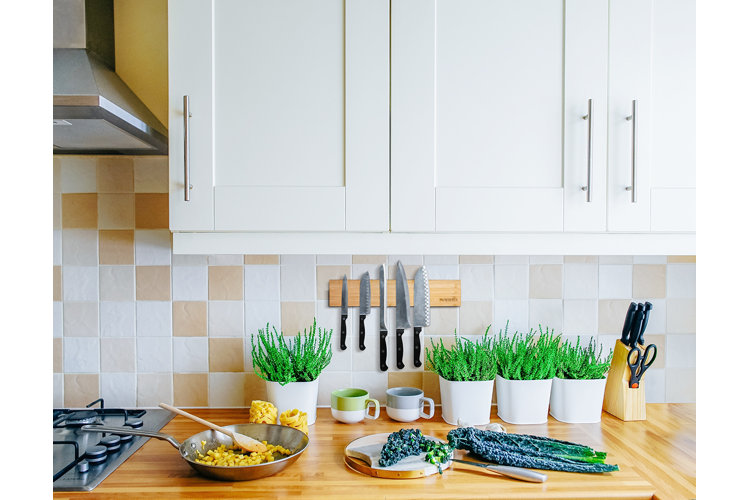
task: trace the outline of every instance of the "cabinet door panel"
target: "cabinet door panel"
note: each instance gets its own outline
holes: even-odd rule
[[[654,188],[651,192],[652,215],[651,220],[651,231],[668,232],[694,232],[696,228],[696,188]]]

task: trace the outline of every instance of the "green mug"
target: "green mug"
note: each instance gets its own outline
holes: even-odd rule
[[[379,416],[380,408],[379,401],[369,398],[369,394],[365,389],[351,388],[334,390],[331,394],[331,409],[333,417],[337,420],[344,423],[356,423],[361,421],[365,418],[372,419],[377,419]],[[374,415],[371,416],[368,412],[370,405],[375,408]]]

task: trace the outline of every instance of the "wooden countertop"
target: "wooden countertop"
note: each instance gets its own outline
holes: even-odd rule
[[[197,474],[169,443],[153,438],[91,492],[55,492],[54,499],[141,498],[293,497],[334,499],[399,498],[577,498],[634,498],[696,498],[696,416],[694,404],[648,404],[646,421],[623,422],[605,412],[599,424],[564,424],[549,416],[547,425],[518,426],[502,423],[493,411],[492,422],[500,422],[511,432],[542,435],[584,444],[608,452],[607,463],[619,464],[620,471],[602,474],[581,474],[545,471],[549,477],[546,483],[534,484],[513,480],[461,464],[455,464],[441,476],[437,475],[419,479],[393,480],[365,476],[348,468],[343,461],[343,450],[348,443],[360,436],[382,432],[392,432],[404,427],[420,427],[424,433],[443,438],[454,427],[443,422],[438,408],[434,419],[405,424],[390,420],[383,410],[378,420],[349,425],[334,421],[328,408],[318,408],[318,420],[310,429],[310,446],[295,463],[275,476],[247,482],[224,482],[207,479]],[[191,411],[220,425],[242,423],[247,420],[247,409],[208,409]],[[182,441],[205,428],[181,416],[176,416],[162,431]]]

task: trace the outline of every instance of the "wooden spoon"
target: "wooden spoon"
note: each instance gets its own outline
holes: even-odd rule
[[[268,450],[263,443],[243,434],[237,433],[234,432],[193,415],[186,412],[163,403],[160,403],[159,406],[165,409],[185,417],[208,427],[227,436],[232,438],[235,444],[244,450],[252,452],[264,452]]]

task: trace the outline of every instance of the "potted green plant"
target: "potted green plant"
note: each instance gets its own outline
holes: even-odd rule
[[[548,329],[543,332],[540,324],[538,334],[532,329],[526,335],[516,332],[512,337],[508,337],[508,328],[507,323],[505,331],[496,341],[493,347],[496,363],[496,383],[498,415],[503,421],[515,424],[538,424],[547,422],[552,380],[556,372],[556,365],[561,337]]]
[[[272,333],[267,323],[265,330],[259,329],[257,341],[251,337],[251,353],[254,372],[266,382],[268,400],[278,408],[278,413],[297,408],[301,411],[307,413],[307,425],[315,424],[316,416],[318,385],[320,373],[330,363],[332,356],[331,341],[332,331],[318,327],[315,318],[311,327],[291,338],[286,338],[273,327]]]
[[[559,421],[571,423],[595,423],[600,421],[608,371],[611,363],[613,353],[611,349],[606,357],[602,356],[603,346],[599,345],[599,351],[597,355],[595,339],[591,339],[587,347],[581,346],[579,337],[574,345],[568,340],[561,346],[558,361],[556,376],[553,380],[551,395],[550,414]]]
[[[443,420],[452,425],[482,425],[489,423],[491,406],[493,380],[496,372],[491,340],[488,336],[489,326],[483,337],[475,342],[455,335],[455,344],[449,348],[445,347],[441,338],[437,346],[431,338],[431,348],[427,347],[425,355],[427,369],[438,374],[439,379]]]

